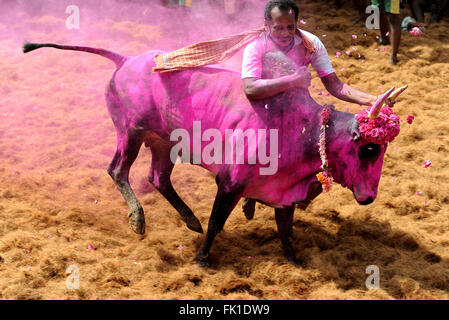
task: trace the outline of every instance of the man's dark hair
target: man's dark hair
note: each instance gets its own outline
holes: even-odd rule
[[[294,1],[290,0],[271,0],[266,4],[265,8],[264,15],[266,21],[270,21],[272,20],[271,11],[273,8],[278,7],[281,12],[286,13],[290,11],[288,10],[293,10],[295,15],[295,21],[299,20],[298,19],[299,13],[299,9],[297,5]]]

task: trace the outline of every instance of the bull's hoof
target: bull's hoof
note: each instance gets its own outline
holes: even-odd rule
[[[145,220],[144,213],[142,208],[138,208],[140,209],[132,211],[128,214],[129,220],[129,224],[131,228],[135,233],[140,234],[144,234],[145,232]]]
[[[198,265],[202,268],[209,268],[211,264],[210,263],[208,256],[204,256],[197,254],[194,259]]]
[[[203,233],[203,230],[200,221],[193,215],[188,217],[187,217],[185,222],[187,227],[192,230],[199,233]]]
[[[253,219],[255,211],[255,205],[256,201],[252,199],[245,198],[243,201],[242,207],[245,217],[249,220]]]

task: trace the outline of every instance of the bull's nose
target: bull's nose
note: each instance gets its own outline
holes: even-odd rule
[[[371,204],[374,200],[374,198],[370,196],[371,197],[369,197],[365,200],[358,203],[362,205],[367,205]]]

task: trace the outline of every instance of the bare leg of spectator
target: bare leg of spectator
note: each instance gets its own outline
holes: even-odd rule
[[[389,63],[393,65],[397,63],[398,62],[397,55],[399,47],[400,40],[401,34],[401,25],[400,16],[399,14],[395,14],[387,13],[388,19],[390,23],[392,31],[391,38],[392,36],[392,52]]]
[[[447,11],[449,8],[449,0],[444,0],[441,5],[436,7],[431,17],[430,23],[435,23],[440,21],[445,11]]]
[[[381,36],[380,34],[379,44],[384,45],[389,45],[390,43],[389,39],[386,34],[389,32],[389,25],[387,17],[387,14],[384,9],[380,8],[379,10],[380,14],[380,30]]]
[[[417,22],[419,22],[423,23],[424,21],[424,17],[423,4],[421,0],[408,0],[408,3],[410,7],[413,17]]]

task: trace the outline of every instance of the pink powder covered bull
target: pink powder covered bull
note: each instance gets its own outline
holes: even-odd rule
[[[51,44],[24,44],[24,53],[42,47],[82,51],[98,54],[114,61],[117,67],[106,89],[106,100],[108,109],[117,132],[117,150],[107,170],[129,206],[129,224],[136,233],[143,234],[145,230],[144,212],[129,183],[129,171],[143,143],[152,150],[152,161],[148,180],[177,210],[189,229],[202,233],[201,224],[192,211],[177,194],[169,179],[174,166],[173,151],[179,144],[179,139],[173,139],[172,133],[181,130],[192,138],[186,144],[189,154],[183,154],[183,159],[199,165],[216,174],[217,193],[210,218],[207,233],[195,257],[200,266],[209,266],[209,252],[215,237],[223,228],[226,220],[240,199],[245,197],[244,210],[248,219],[252,217],[256,200],[275,208],[275,217],[284,251],[288,260],[296,264],[295,253],[292,244],[292,225],[295,206],[305,209],[312,200],[322,192],[323,188],[316,175],[323,170],[319,149],[320,134],[325,130],[325,150],[327,157],[327,170],[333,177],[334,181],[351,190],[358,203],[364,205],[372,203],[376,197],[388,140],[378,140],[372,141],[359,130],[359,123],[353,114],[332,110],[326,126],[320,126],[323,107],[314,101],[306,89],[294,89],[264,100],[249,101],[243,92],[239,73],[216,67],[202,67],[189,70],[160,73],[152,72],[154,56],[161,51],[150,51],[135,57],[129,57],[102,49]],[[229,140],[239,138],[229,133],[234,132],[243,132],[246,139],[243,148],[233,150],[235,158],[231,158],[217,146],[232,145]],[[380,97],[365,120],[361,119],[365,126],[374,121],[381,105],[388,96],[391,90]],[[250,149],[254,151],[263,150],[262,157],[269,151],[272,162],[251,161]],[[244,162],[235,160],[242,154]],[[256,138],[252,140],[250,133],[254,133]],[[180,152],[175,152],[175,159]],[[380,117],[386,113],[381,111]]]

